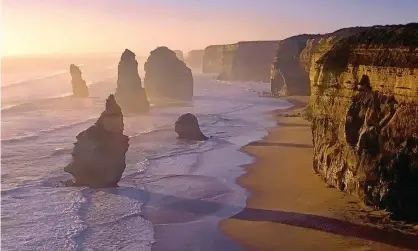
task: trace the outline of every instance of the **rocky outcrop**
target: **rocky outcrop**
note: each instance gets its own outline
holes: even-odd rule
[[[249,41],[247,42],[238,42],[237,44],[227,45],[224,46],[222,58],[222,70],[218,77],[221,80],[244,81],[256,81],[269,82],[270,78],[270,73],[271,63],[273,62],[275,53],[278,48],[279,41]]]
[[[313,143],[314,149],[314,169],[327,183],[341,190],[360,196],[366,203],[389,210],[396,219],[418,220],[418,72],[418,24],[394,26],[380,26],[372,27],[354,35],[341,39],[312,66],[310,74],[312,93],[311,98]]]
[[[71,82],[72,86],[73,95],[79,97],[88,97],[89,95],[88,86],[87,88],[86,81],[82,79],[82,73],[79,67],[73,64],[71,64],[70,67],[70,73],[72,78]]]
[[[74,145],[72,156],[72,162],[63,170],[73,175],[75,179],[72,184],[78,186],[86,186],[94,188],[116,186],[121,178],[126,166],[125,161],[125,155],[129,146],[129,138],[123,134],[124,127],[122,112],[113,95],[110,95],[106,101],[106,108],[95,124],[77,135],[77,141]]]
[[[301,52],[305,47],[308,40],[315,37],[315,35],[300,35],[291,37],[281,41],[271,68],[271,77],[270,81],[271,85],[271,91],[273,95],[277,96],[300,95],[309,95],[309,72],[302,66],[300,58]]]
[[[203,63],[203,59],[205,51],[203,50],[192,50],[188,52],[188,53],[185,61],[187,66],[193,69],[197,69],[202,70]]]
[[[274,96],[310,95],[309,76],[311,65],[314,65],[317,60],[329,50],[331,49],[334,44],[344,37],[354,34],[365,29],[364,27],[352,27],[338,30],[334,32],[321,35],[308,35],[304,34],[288,38],[282,41],[276,53],[276,57],[272,65],[270,82],[271,84],[271,91]]]
[[[222,58],[224,45],[212,45],[207,47],[206,47],[204,51],[203,61],[202,72],[205,73],[220,73],[222,70]]]
[[[182,51],[180,50],[174,50],[174,51],[176,55],[179,60],[184,61],[184,55]]]
[[[159,47],[151,52],[144,66],[145,72],[145,88],[151,100],[162,98],[166,98],[178,100],[191,100],[193,96],[193,77],[190,69],[185,64],[185,63],[177,58],[174,52],[166,47]]]
[[[208,139],[201,131],[196,116],[190,113],[188,113],[179,117],[177,121],[175,123],[175,131],[180,139],[196,140],[201,141]]]
[[[122,53],[118,68],[118,73],[117,88],[115,94],[116,99],[118,103],[122,108],[124,112],[148,112],[150,105],[147,96],[141,82],[138,72],[138,63],[133,52],[127,49]]]

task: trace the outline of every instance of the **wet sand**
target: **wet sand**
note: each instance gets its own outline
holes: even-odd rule
[[[255,157],[255,163],[245,166],[247,173],[238,179],[238,183],[250,191],[251,195],[247,202],[247,206],[241,213],[221,222],[220,229],[228,236],[247,250],[349,250],[418,250],[418,229],[413,226],[388,222],[385,214],[380,211],[375,211],[363,205],[358,199],[327,186],[314,172],[312,166],[312,137],[309,122],[300,117],[282,115],[296,113],[308,102],[308,97],[297,97],[289,100],[296,106],[287,111],[278,111],[276,115],[279,127],[269,128],[269,135],[260,141],[254,142],[242,148],[243,151]]]

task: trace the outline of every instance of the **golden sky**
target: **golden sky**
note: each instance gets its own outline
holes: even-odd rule
[[[418,1],[408,0],[393,6],[384,0],[368,5],[359,0],[345,1],[323,0],[295,0],[291,1],[269,0],[125,0],[2,0],[2,55],[21,55],[67,53],[118,53],[129,47],[140,55],[146,55],[157,46],[165,45],[172,49],[179,49],[186,52],[192,49],[203,49],[206,45],[232,43],[244,40],[275,40],[302,33],[319,33],[328,32],[347,26],[393,23],[404,23],[414,21],[418,12]],[[393,15],[393,11],[398,11],[398,15]],[[374,12],[368,10],[373,6]]]

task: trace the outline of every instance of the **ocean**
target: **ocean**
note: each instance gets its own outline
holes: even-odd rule
[[[130,146],[126,156],[127,167],[118,188],[95,189],[61,186],[59,182],[72,177],[62,170],[71,161],[71,152],[76,135],[93,124],[103,110],[106,97],[115,91],[118,57],[91,57],[8,59],[2,60],[1,161],[1,250],[150,250],[156,241],[155,232],[162,226],[172,232],[172,250],[186,250],[194,236],[211,232],[221,220],[239,212],[245,205],[248,193],[234,181],[245,172],[241,165],[252,163],[252,157],[239,151],[240,147],[266,136],[266,127],[275,125],[266,116],[266,111],[290,107],[289,103],[276,99],[259,97],[260,92],[269,91],[269,84],[250,82],[225,82],[215,80],[213,76],[198,73],[194,75],[194,101],[181,106],[151,107],[149,114],[124,116],[125,134],[130,137]],[[174,122],[182,113],[195,113],[204,134],[213,138],[203,142],[191,142],[178,140],[174,131]],[[90,97],[86,99],[71,98],[71,79],[68,68],[71,63],[79,65],[90,88]],[[214,203],[217,207],[206,208],[203,212],[187,212],[187,206],[173,206],[191,201]],[[194,229],[189,233],[176,233],[176,229]],[[144,75],[142,68],[144,61],[139,59],[141,79]]]

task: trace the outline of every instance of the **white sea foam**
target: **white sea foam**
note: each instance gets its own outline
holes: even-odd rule
[[[105,97],[114,91],[114,82],[101,82],[91,89],[91,95],[98,98],[85,100],[55,99],[21,107],[3,114],[2,143],[2,247],[7,250],[149,250],[154,240],[154,225],[143,217],[143,207],[147,205],[159,209],[166,207],[166,195],[175,200],[189,199],[215,202],[226,206],[189,222],[175,222],[180,229],[183,224],[193,224],[197,228],[215,228],[220,219],[230,216],[244,207],[247,192],[235,183],[235,179],[244,172],[240,165],[251,163],[252,157],[238,151],[240,147],[266,135],[265,127],[271,125],[263,117],[264,111],[287,106],[283,101],[257,97],[257,92],[268,89],[268,84],[252,83],[221,83],[204,76],[196,76],[195,81],[195,99],[191,105],[182,107],[152,107],[149,114],[125,117],[125,133],[130,136],[130,146],[127,156],[127,167],[118,188],[95,190],[84,188],[67,188],[57,186],[58,181],[70,178],[62,169],[71,159],[70,153],[77,134],[91,125],[103,109]],[[190,111],[197,116],[203,132],[212,138],[204,142],[186,142],[178,140],[173,130],[174,121],[182,114]]]

